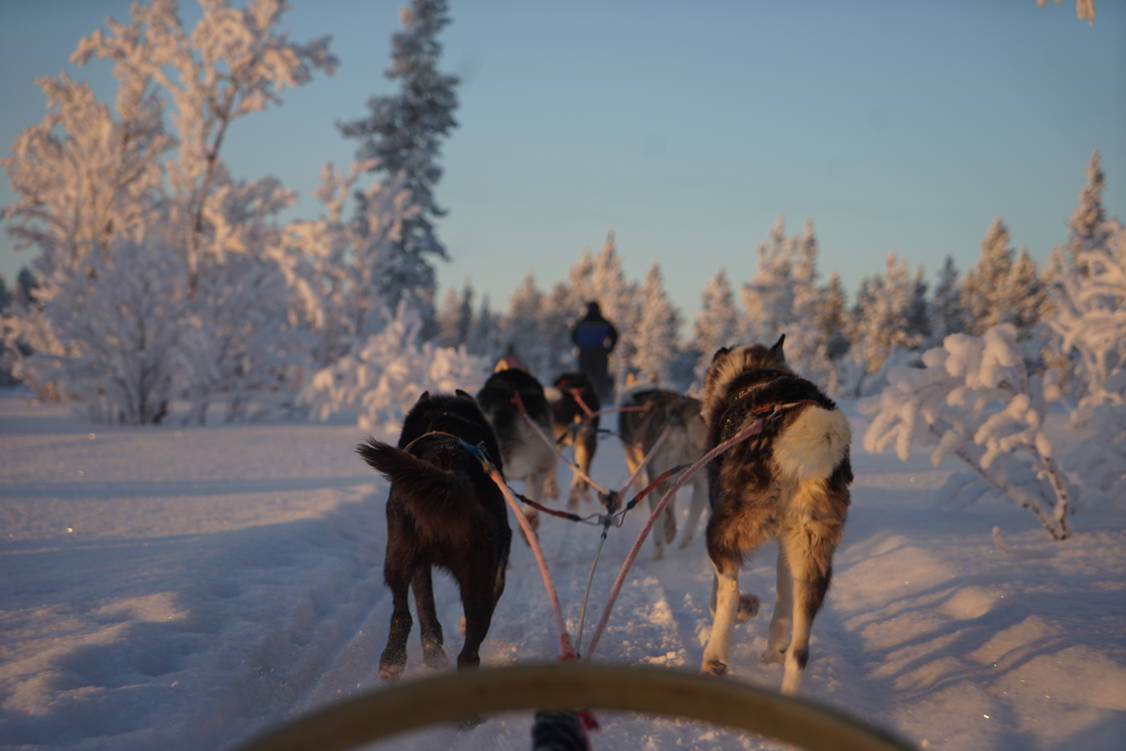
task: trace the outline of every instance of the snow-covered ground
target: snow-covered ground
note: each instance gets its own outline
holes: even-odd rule
[[[381,578],[386,487],[352,451],[361,434],[354,426],[272,425],[179,429],[90,426],[16,391],[0,395],[0,747],[59,749],[221,749],[299,713],[379,683],[375,668],[386,634],[391,602]],[[1126,745],[1126,517],[1121,510],[1079,510],[1071,540],[1053,543],[1028,513],[998,503],[966,509],[944,508],[935,497],[954,464],[932,469],[922,449],[907,463],[854,449],[853,506],[827,604],[816,622],[805,693],[899,732],[922,747],[961,749],[1121,749]],[[710,569],[700,541],[655,563],[647,552],[633,571],[598,652],[601,659],[696,670],[707,630]],[[481,656],[486,666],[553,658],[558,653],[542,588],[526,545],[516,542],[506,590]],[[602,713],[596,749],[735,749],[772,747],[765,741],[690,723]],[[547,517],[540,533],[569,617],[575,620],[598,530]],[[763,596],[763,614],[738,628],[731,669],[736,678],[775,687],[781,668],[759,664],[773,592],[772,550],[748,562],[742,587]],[[529,716],[496,717],[468,732],[438,727],[386,744],[388,748],[527,749]],[[623,528],[611,534],[595,584],[592,610],[596,617],[619,565],[643,521],[639,508]],[[459,606],[451,581],[439,576],[437,595],[451,655],[460,647]],[[615,438],[601,443],[594,473],[612,485],[625,479],[624,462]],[[408,676],[423,673],[415,636],[410,643]],[[857,437],[864,425],[851,409]]]

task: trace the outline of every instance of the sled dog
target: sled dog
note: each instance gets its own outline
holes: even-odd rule
[[[413,589],[425,664],[433,668],[447,665],[442,628],[436,614],[430,569],[435,565],[449,571],[459,585],[465,620],[465,642],[457,660],[458,669],[475,668],[479,663],[479,647],[487,633],[497,601],[503,593],[511,536],[504,497],[468,446],[481,446],[501,472],[503,466],[497,443],[489,423],[471,396],[460,390],[454,395],[422,394],[405,419],[397,448],[371,438],[356,448],[365,461],[391,481],[386,509],[388,528],[383,578],[394,596],[388,640],[379,662],[381,678],[396,679],[406,666],[406,643],[413,622],[408,607],[408,588]]]
[[[719,456],[709,466],[711,515],[706,532],[707,551],[714,567],[716,604],[712,630],[703,654],[702,671],[719,675],[727,670],[730,643],[739,600],[738,572],[745,556],[770,538],[778,541],[776,602],[763,661],[784,663],[783,693],[797,693],[808,658],[811,625],[829,587],[833,552],[840,541],[850,501],[849,486],[853,478],[849,460],[850,427],[844,414],[812,383],[794,374],[785,363],[782,337],[770,348],[760,345],[718,349],[704,379],[703,415],[708,428],[708,446],[715,446],[761,418],[763,431]]]
[[[557,491],[554,480],[557,459],[553,446],[548,443],[553,432],[551,409],[546,399],[543,387],[535,377],[521,369],[508,367],[492,374],[477,395],[477,401],[494,429],[504,463],[506,476],[510,480],[518,479],[524,481],[524,493],[534,500],[541,501],[546,491]],[[529,507],[525,512],[534,530],[538,525],[538,514]],[[521,405],[528,416],[543,433],[542,438],[521,414]]]
[[[667,434],[641,475],[643,486],[663,472],[676,466],[693,463],[706,452],[708,433],[701,414],[700,400],[671,391],[654,388],[638,388],[626,394],[621,405],[625,409],[618,414],[619,431],[629,472],[633,473],[666,430]],[[707,474],[701,470],[689,481],[692,491],[692,502],[679,547],[683,548],[689,545],[707,501]],[[677,528],[674,502],[669,502],[654,536],[655,558],[663,557],[664,545],[675,540]],[[648,496],[651,509],[655,507],[663,495],[676,482],[675,475],[659,484]]]
[[[601,408],[601,403],[589,378],[581,372],[568,372],[560,375],[544,392],[551,406],[556,444],[560,449],[569,445],[574,447],[574,462],[590,477],[591,466],[597,447],[597,441],[600,418],[597,414],[590,416],[586,410],[596,414]],[[590,497],[590,484],[579,472],[573,470],[568,503],[569,508],[577,508],[579,501]]]

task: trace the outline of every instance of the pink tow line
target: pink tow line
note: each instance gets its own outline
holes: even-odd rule
[[[591,639],[589,647],[583,655],[583,659],[589,661],[592,657],[606,627],[614,605],[627,575],[651,529],[660,515],[679,489],[696,473],[715,457],[737,444],[760,432],[763,426],[761,417],[736,435],[713,448],[682,473],[672,487],[663,496],[653,511],[623,563],[599,622]]]

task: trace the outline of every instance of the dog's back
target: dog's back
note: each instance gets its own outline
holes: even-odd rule
[[[716,569],[717,599],[715,622],[704,656],[703,670],[715,673],[725,672],[732,625],[738,605],[738,571],[746,554],[768,539],[779,540],[777,599],[764,660],[784,662],[783,692],[796,693],[808,658],[809,630],[830,583],[833,553],[841,538],[850,500],[849,487],[852,477],[849,455],[850,432],[847,418],[816,385],[792,372],[782,354],[783,337],[770,349],[760,345],[718,350],[706,375],[703,412],[709,430],[708,445],[715,446],[758,422],[760,431],[715,459],[708,467],[712,513],[707,530],[708,553]]]

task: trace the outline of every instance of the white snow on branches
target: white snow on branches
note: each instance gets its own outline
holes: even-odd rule
[[[1067,513],[1071,490],[1056,460],[1053,445],[1042,429],[1050,398],[1057,393],[1050,373],[1046,377],[1027,373],[1013,324],[1005,324],[988,329],[982,338],[961,334],[947,336],[942,347],[924,352],[922,368],[899,367],[888,374],[888,385],[878,396],[861,402],[861,412],[874,417],[864,437],[864,449],[879,454],[894,444],[897,456],[906,462],[915,442],[932,447],[931,460],[936,466],[949,453],[966,463],[981,482],[1033,513],[1055,539],[1067,537]]]
[[[486,380],[491,364],[487,359],[467,354],[464,346],[453,348],[436,346],[432,341],[417,342],[422,319],[414,312],[402,304],[397,315],[383,331],[370,337],[352,353],[318,372],[300,394],[297,401],[310,407],[312,419],[327,421],[338,415],[356,415],[358,427],[384,439],[394,439],[401,427],[403,418],[423,391],[452,392],[458,388],[474,394]]]

